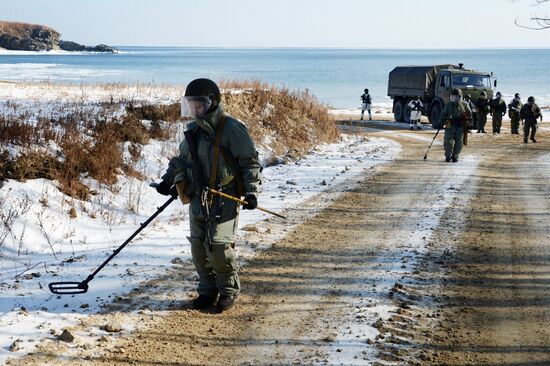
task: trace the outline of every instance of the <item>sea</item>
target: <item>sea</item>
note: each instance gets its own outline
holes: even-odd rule
[[[532,94],[542,106],[550,106],[550,49],[484,49],[450,50],[361,49],[313,48],[197,48],[175,47],[130,47],[118,46],[119,54],[48,52],[41,53],[0,51],[0,81],[45,81],[55,83],[114,83],[175,84],[184,85],[197,77],[206,77],[215,80],[257,80],[296,90],[308,90],[322,102],[336,109],[357,109],[360,104],[360,96],[365,88],[369,89],[375,104],[390,105],[391,101],[387,95],[388,74],[394,67],[406,65],[464,64],[466,68],[493,73],[499,83],[497,89],[509,100],[518,91],[524,100]]]

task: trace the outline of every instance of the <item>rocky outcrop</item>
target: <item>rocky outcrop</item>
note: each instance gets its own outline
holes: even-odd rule
[[[33,24],[14,22],[0,21],[0,49],[28,51],[49,51],[54,50],[77,51],[99,52],[114,53],[118,51],[114,48],[103,44],[93,47],[84,46],[75,42],[61,40],[61,34],[55,30],[46,26]]]
[[[62,40],[58,42],[61,50],[70,51],[78,51],[93,52],[116,53],[117,51],[115,48],[102,44],[92,47],[86,46],[75,42]]]
[[[59,49],[58,43],[61,37],[61,34],[51,28],[44,26],[31,24],[12,22],[8,22],[0,21],[0,47],[9,50],[43,51]]]

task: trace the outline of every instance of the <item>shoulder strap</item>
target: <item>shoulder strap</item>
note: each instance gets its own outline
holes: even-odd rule
[[[210,188],[216,188],[216,183],[218,171],[218,167],[220,151],[221,142],[223,130],[226,124],[227,119],[224,114],[216,130],[215,135],[215,141],[212,161],[211,168],[209,183]]]

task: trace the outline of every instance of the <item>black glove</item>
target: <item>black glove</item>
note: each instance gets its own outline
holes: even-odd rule
[[[248,203],[245,205],[243,205],[243,208],[247,210],[253,210],[257,208],[258,204],[257,199],[255,195],[248,195],[245,197],[245,201]]]
[[[174,197],[178,196],[178,194],[177,190],[175,186],[171,186],[167,183],[165,181],[161,181],[157,186],[156,189],[159,194],[166,196],[170,195]]]

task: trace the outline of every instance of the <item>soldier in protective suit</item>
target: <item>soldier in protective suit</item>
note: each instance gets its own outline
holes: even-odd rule
[[[216,305],[220,312],[232,308],[240,291],[240,285],[234,247],[239,211],[239,203],[209,194],[208,188],[212,188],[233,196],[245,197],[246,204],[243,209],[255,209],[257,205],[257,198],[261,183],[261,167],[256,149],[247,129],[243,123],[227,115],[224,111],[218,86],[213,81],[206,79],[198,79],[191,82],[187,87],[181,104],[183,117],[189,117],[194,119],[188,126],[179,148],[179,155],[171,160],[167,170],[157,188],[158,192],[165,195],[174,194],[174,184],[182,202],[190,202],[189,214],[190,220],[190,240],[193,262],[199,275],[198,296],[193,303],[194,309],[203,309]]]
[[[365,119],[364,118],[364,112],[367,111],[369,116],[369,120],[372,120],[372,115],[371,111],[372,99],[369,93],[369,89],[364,89],[364,94],[361,95],[361,99],[362,103],[361,108],[361,120]]]
[[[445,162],[458,162],[459,156],[463,146],[464,134],[467,133],[467,126],[471,118],[472,113],[470,107],[462,98],[462,91],[458,89],[453,89],[450,98],[450,102],[446,104],[434,128],[445,128],[444,140],[445,158]]]
[[[514,98],[508,105],[508,113],[511,120],[511,133],[519,135],[520,116],[520,112],[523,106],[519,93],[516,93]]]
[[[500,92],[496,92],[496,98],[491,101],[492,128],[494,133],[500,134],[502,123],[503,116],[505,115],[507,110],[507,106],[504,100],[503,100]]]
[[[410,111],[410,129],[413,130],[415,125],[418,131],[422,129],[420,125],[420,123],[422,115],[422,111],[424,107],[422,101],[421,101],[419,96],[415,96],[415,98],[409,102],[408,107]]]
[[[535,98],[532,96],[530,96],[527,103],[522,108],[520,112],[520,119],[524,121],[524,143],[528,143],[529,136],[533,143],[537,142],[535,138],[537,127],[537,122],[540,117],[542,123],[543,117],[542,112],[538,106],[535,102]]]

